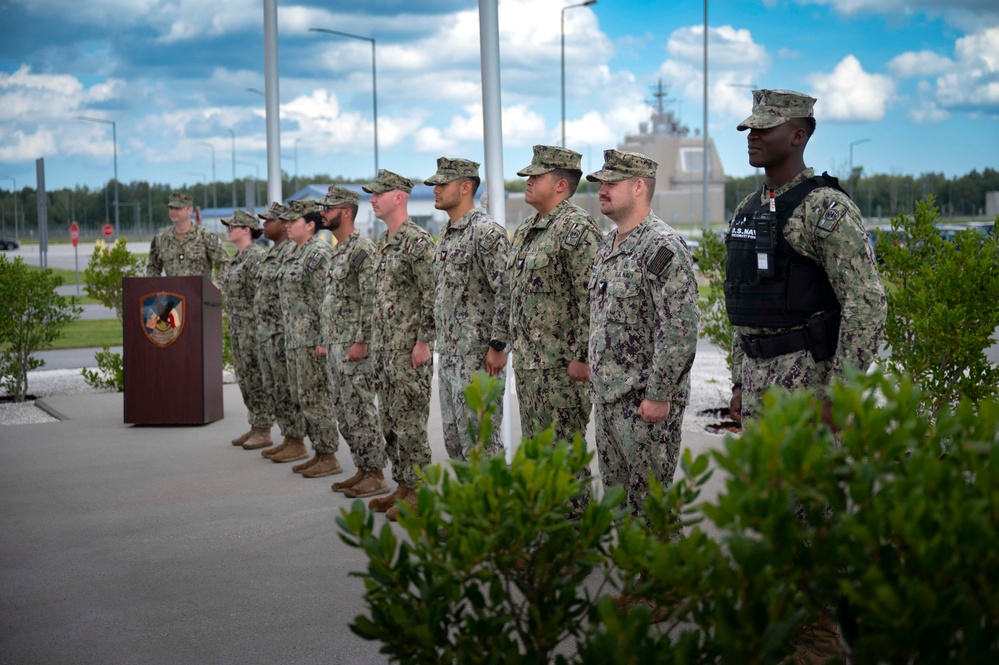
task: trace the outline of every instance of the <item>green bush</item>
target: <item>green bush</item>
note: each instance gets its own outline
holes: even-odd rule
[[[20,256],[9,262],[6,256],[0,256],[0,352],[0,389],[17,401],[24,401],[27,391],[27,372],[43,366],[45,362],[31,356],[33,351],[46,347],[59,335],[60,328],[78,317],[83,309],[73,305],[54,291],[62,282],[61,278],[54,276],[51,270],[37,270],[24,264]]]
[[[725,352],[726,366],[731,374],[732,368],[732,343],[734,335],[734,327],[728,317],[725,304],[724,285],[727,261],[727,250],[723,237],[713,231],[702,234],[699,247],[692,253],[697,260],[697,268],[707,281],[707,288],[698,303],[701,325],[700,335]]]
[[[342,540],[366,552],[370,563],[363,577],[370,614],[356,617],[351,629],[364,638],[380,641],[392,661],[428,663],[777,663],[792,653],[806,634],[801,629],[826,613],[837,619],[852,663],[999,663],[999,404],[988,399],[931,414],[920,408],[924,395],[908,379],[900,382],[880,374],[851,376],[851,384],[833,386],[830,397],[837,435],[821,424],[821,404],[809,393],[768,392],[762,419],[748,423],[740,438],[726,437],[722,449],[694,457],[685,450],[679,476],[667,492],[654,484],[646,505],[650,527],[633,521],[620,507],[620,491],[592,501],[578,526],[567,520],[567,499],[586,488],[575,474],[588,460],[582,442],[552,447],[546,433],[524,442],[508,468],[499,458],[454,465],[453,475],[429,467],[416,516],[403,507],[401,523],[409,538],[399,538],[387,524],[376,535],[373,518],[358,501],[338,519]],[[700,496],[709,477],[724,472],[724,489],[711,500]],[[617,589],[637,601],[624,611],[605,591]],[[653,609],[666,609],[665,623],[649,625]],[[682,515],[685,536],[676,540],[677,516]],[[451,536],[439,541],[440,528]]]
[[[95,388],[120,392],[124,391],[124,373],[123,360],[121,354],[111,352],[109,346],[105,344],[100,352],[95,353],[95,359],[98,369],[94,371],[86,368],[81,371],[86,383]]]
[[[971,230],[960,233],[950,242],[941,239],[936,229],[939,216],[932,197],[918,202],[914,216],[901,215],[892,219],[893,234],[882,233],[875,244],[885,281],[889,307],[884,340],[891,350],[888,366],[891,370],[911,377],[925,391],[923,407],[932,411],[955,404],[962,396],[977,401],[999,395],[999,366],[989,362],[984,353],[993,343],[991,336],[999,324],[999,237],[993,235],[987,238]]]

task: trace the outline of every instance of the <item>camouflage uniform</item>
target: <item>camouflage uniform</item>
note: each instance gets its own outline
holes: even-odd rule
[[[323,343],[327,348],[327,366],[334,407],[338,417],[340,431],[350,448],[353,461],[358,470],[381,471],[385,465],[385,443],[379,420],[379,413],[375,398],[374,366],[371,354],[362,360],[349,361],[346,354],[353,343],[369,343],[372,336],[372,329],[375,263],[375,246],[371,240],[355,231],[334,247],[328,270],[328,281],[322,308],[321,332]],[[350,192],[354,203],[358,200],[356,193]]]
[[[283,436],[300,440],[306,436],[305,421],[298,403],[292,399],[291,388],[289,381],[287,353],[285,339],[283,314],[281,310],[279,272],[284,262],[294,251],[295,245],[292,241],[286,240],[268,249],[261,263],[258,272],[258,287],[254,297],[254,308],[257,324],[256,329],[259,346],[259,359],[263,385],[270,390],[275,416]]]
[[[413,466],[422,468],[431,462],[431,454],[427,433],[433,371],[433,358],[414,370],[411,355],[416,341],[426,341],[432,345],[434,337],[433,302],[434,297],[432,264],[434,245],[431,236],[408,218],[391,237],[385,232],[378,238],[377,249],[372,343],[380,414],[388,458],[392,463],[392,477],[397,482],[403,482],[409,487],[417,487],[420,483]]]
[[[232,352],[240,391],[248,413],[248,420],[251,427],[269,430],[274,422],[273,399],[269,389],[263,383],[258,351],[257,320],[254,309],[254,301],[258,283],[260,266],[266,253],[264,249],[252,243],[234,257],[222,285]],[[226,226],[246,226],[252,230],[259,229],[258,219],[242,210],[236,210],[232,218],[222,221]]]
[[[697,309],[698,291],[690,253],[680,235],[652,212],[614,249],[615,231],[606,236],[598,252],[590,283],[590,328],[589,355],[596,424],[596,441],[601,472],[605,486],[620,485],[627,490],[627,503],[635,516],[644,515],[649,470],[659,483],[671,484],[679,456],[681,426],[690,391],[690,370],[694,359],[699,319]],[[649,424],[636,414],[640,404],[645,399],[671,402],[667,420]]]
[[[332,407],[332,397],[323,359],[316,354],[315,348],[321,344],[320,331],[320,312],[327,283],[327,276],[332,249],[326,241],[314,236],[291,252],[279,270],[280,300],[284,318],[289,380],[292,399],[298,404],[305,419],[307,432],[317,453],[335,453],[338,448],[339,438],[336,419]],[[294,208],[281,219],[294,215],[301,217],[302,213]]]
[[[185,234],[183,240],[178,238],[172,227],[161,232],[152,240],[146,268],[146,277],[159,276],[164,273],[168,276],[194,276],[203,275],[211,279],[213,264],[216,274],[216,279],[220,281],[224,279],[230,262],[230,258],[217,235],[202,227],[192,224],[191,229]],[[172,194],[169,203],[170,207],[188,207],[194,204],[189,194]]]
[[[509,336],[509,288],[506,270],[509,241],[504,229],[483,211],[474,209],[454,222],[449,222],[438,241],[433,260],[436,293],[434,310],[437,335],[436,347],[439,355],[438,378],[445,447],[451,459],[468,460],[470,450],[476,442],[469,434],[469,423],[476,423],[476,417],[468,405],[465,390],[476,373],[485,369],[486,355],[491,341],[507,343]],[[429,185],[443,184],[470,175],[478,175],[478,163],[440,158],[436,175],[425,183]],[[502,451],[501,427],[502,407],[501,402],[493,417],[494,428],[485,455],[490,456]],[[495,378],[505,383],[506,373],[502,370]]]
[[[571,380],[566,370],[571,360],[586,362],[589,331],[589,307],[586,287],[601,234],[596,222],[581,208],[565,199],[546,215],[535,214],[520,225],[515,233],[508,263],[511,283],[510,328],[516,384],[520,409],[522,437],[528,438],[554,424],[556,439],[571,440],[576,432],[585,433],[591,408],[586,384]],[[532,166],[520,171],[518,175],[538,175],[559,168],[579,170],[579,154],[562,148],[535,145]]]
[[[769,358],[750,358],[745,356],[740,336],[767,336],[783,334],[803,327],[774,328],[736,327],[733,343],[733,384],[743,384],[743,418],[752,418],[765,391],[775,385],[791,390],[813,387],[820,396],[834,378],[842,378],[848,364],[865,372],[876,356],[883,336],[886,316],[886,299],[873,251],[870,246],[859,209],[847,195],[831,187],[821,187],[809,193],[793,211],[784,229],[784,237],[793,250],[817,263],[824,270],[841,308],[841,321],[837,349],[832,359],[816,362],[808,349]],[[793,117],[811,117],[814,99],[788,91],[755,90],[753,114],[739,125],[740,130],[752,127],[764,129],[778,125]],[[774,192],[775,199],[813,176],[814,170],[809,167]],[[760,196],[760,203],[766,203],[771,195],[765,190],[746,197],[737,208],[733,221],[755,196]]]

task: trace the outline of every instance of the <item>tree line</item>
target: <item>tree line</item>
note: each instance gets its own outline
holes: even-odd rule
[[[875,174],[866,177],[858,166],[851,178],[841,179],[841,183],[851,194],[866,218],[887,218],[900,214],[912,214],[918,201],[930,194],[935,196],[942,218],[980,217],[984,214],[986,192],[999,190],[999,170],[987,167],[982,171],[974,170],[960,177],[947,178],[943,173],[926,173],[919,175]],[[85,229],[94,229],[114,221],[114,184],[112,180],[104,187],[92,188],[84,186],[47,191],[48,224],[51,231],[65,230],[74,219]],[[173,188],[168,184],[135,181],[119,184],[119,221],[123,232],[149,232],[170,225],[166,202]],[[0,234],[14,236],[14,215],[16,198],[19,229],[26,230],[22,235],[31,236],[37,227],[37,197],[35,188],[24,187],[16,191],[0,190]],[[231,181],[192,184],[185,187],[199,208],[211,207],[232,208],[234,189],[238,206],[246,207],[245,192],[252,179],[241,178],[233,189]],[[282,194],[286,199],[308,183],[331,183],[360,184],[369,180],[322,174],[293,177],[283,173]],[[726,178],[725,195],[726,211],[732,211],[744,197],[757,189],[757,181],[754,175]],[[505,181],[506,192],[524,191],[524,179]],[[266,185],[262,182],[257,185],[259,208],[266,205]],[[578,191],[584,194],[590,185],[583,180]]]

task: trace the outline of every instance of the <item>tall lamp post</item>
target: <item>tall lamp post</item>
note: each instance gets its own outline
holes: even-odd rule
[[[310,28],[310,31],[330,34],[365,41],[371,42],[372,58],[373,100],[374,145],[375,178],[377,174],[379,167],[378,132],[377,95],[376,52],[376,42],[374,38],[366,37],[334,30],[319,28]]]
[[[234,210],[237,206],[236,185],[236,162],[235,139],[235,134],[234,129],[230,129],[227,131],[231,134],[232,144],[232,206]]]
[[[213,204],[213,208],[217,209],[216,173],[215,164],[215,152],[213,144],[206,142],[199,142],[199,144],[207,147],[211,150],[212,162],[212,184]]]
[[[113,136],[114,175],[114,198],[115,224],[114,229],[116,237],[119,237],[119,203],[118,182],[117,159],[116,124],[114,121],[83,116],[75,116],[76,119],[104,124],[109,124],[112,126]]]
[[[569,5],[561,9],[561,147],[566,147],[566,93],[565,74],[566,70],[565,59],[565,14],[568,9],[588,6],[596,4],[597,0],[586,0],[585,2]]]
[[[14,202],[14,218],[15,236],[15,240],[19,241],[18,224],[17,194],[16,180],[13,176],[0,176],[0,179],[12,181],[12,191]]]
[[[850,176],[850,193],[852,197],[853,191],[854,172],[853,167],[853,150],[854,146],[872,141],[874,139],[868,138],[858,140],[854,141],[849,144],[849,154]]]

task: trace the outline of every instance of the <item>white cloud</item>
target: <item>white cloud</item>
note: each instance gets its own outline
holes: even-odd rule
[[[898,78],[905,78],[936,75],[950,70],[954,64],[950,59],[926,50],[917,52],[907,52],[893,58],[888,64],[889,71]]]
[[[45,128],[39,128],[34,134],[26,134],[20,130],[15,131],[0,143],[0,162],[16,162],[27,161],[54,154],[58,148],[54,135]]]
[[[465,107],[465,114],[452,116],[449,126],[445,130],[432,127],[423,127],[414,134],[414,149],[420,152],[454,151],[463,145],[473,144],[475,154],[481,153],[483,141],[483,116],[481,104],[471,104]],[[517,104],[502,108],[503,141],[505,148],[518,147],[539,142],[546,133],[544,117],[522,104]]]
[[[814,96],[818,98],[815,111],[816,117],[823,120],[842,121],[877,121],[884,117],[889,103],[895,92],[895,84],[890,77],[878,74],[870,74],[864,71],[860,62],[855,56],[849,55],[842,59],[830,74],[818,73],[810,75],[807,79],[812,86]]]

